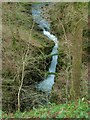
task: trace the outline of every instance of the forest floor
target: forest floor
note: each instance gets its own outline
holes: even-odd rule
[[[16,113],[10,113],[6,114],[8,113],[3,113],[2,116],[4,118],[88,118],[89,109],[88,106],[88,102],[87,102],[84,100],[79,100],[76,102],[70,102],[63,104],[56,105],[55,103],[50,103],[46,106],[45,107],[43,106],[37,109],[35,108],[33,108],[33,110],[21,112],[19,111],[14,112]]]

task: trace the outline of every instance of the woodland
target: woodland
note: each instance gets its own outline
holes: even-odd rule
[[[50,24],[50,28],[49,32],[56,36],[58,41],[58,62],[56,68],[56,72],[54,73],[55,77],[53,86],[50,94],[37,90],[35,86],[39,83],[44,80],[44,78],[51,74],[48,71],[52,58],[51,52],[55,42],[49,40],[49,38],[44,35],[41,28],[38,25],[33,19],[32,12],[32,4],[41,4],[36,2],[3,2],[2,5],[2,109],[1,114],[2,112],[2,118],[8,118],[6,119],[15,118],[74,118],[81,118],[84,120],[89,118],[90,111],[89,106],[90,101],[89,96],[89,77],[90,54],[89,56],[90,50],[90,43],[89,39],[90,31],[90,22],[89,18],[90,14],[89,7],[90,9],[90,4],[86,2],[74,2],[68,3],[70,2],[47,3],[41,8],[42,12],[42,17]]]

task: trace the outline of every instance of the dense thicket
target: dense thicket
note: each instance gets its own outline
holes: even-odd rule
[[[3,3],[2,8],[2,18],[3,24],[2,22],[3,31],[2,29],[3,39],[3,48],[2,50],[3,56],[2,62],[3,60],[2,78],[3,76],[2,87],[3,94],[2,97],[2,107],[3,111],[14,111],[20,108],[21,106],[21,110],[27,109],[32,107],[35,105],[37,105],[43,95],[43,94],[38,93],[35,88],[35,85],[45,78],[44,77],[47,75],[48,68],[50,64],[51,57],[50,53],[54,44],[45,37],[41,32],[38,26],[33,21],[31,13],[31,3]]]

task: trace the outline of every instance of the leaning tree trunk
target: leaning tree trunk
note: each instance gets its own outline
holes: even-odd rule
[[[71,81],[71,99],[76,99],[80,98],[80,90],[81,76],[81,72],[82,58],[82,21],[79,21],[79,22],[76,26],[75,30],[73,34],[72,47],[72,66]]]

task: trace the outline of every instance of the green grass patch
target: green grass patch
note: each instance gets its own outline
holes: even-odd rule
[[[63,104],[61,104],[57,105],[53,103],[49,103],[47,106],[43,106],[37,109],[35,107],[33,110],[22,112],[17,111],[13,114],[14,113],[8,113],[10,114],[3,113],[2,116],[4,118],[88,118],[89,109],[88,107],[88,103],[84,101],[80,100],[79,100],[75,102],[70,102]]]

